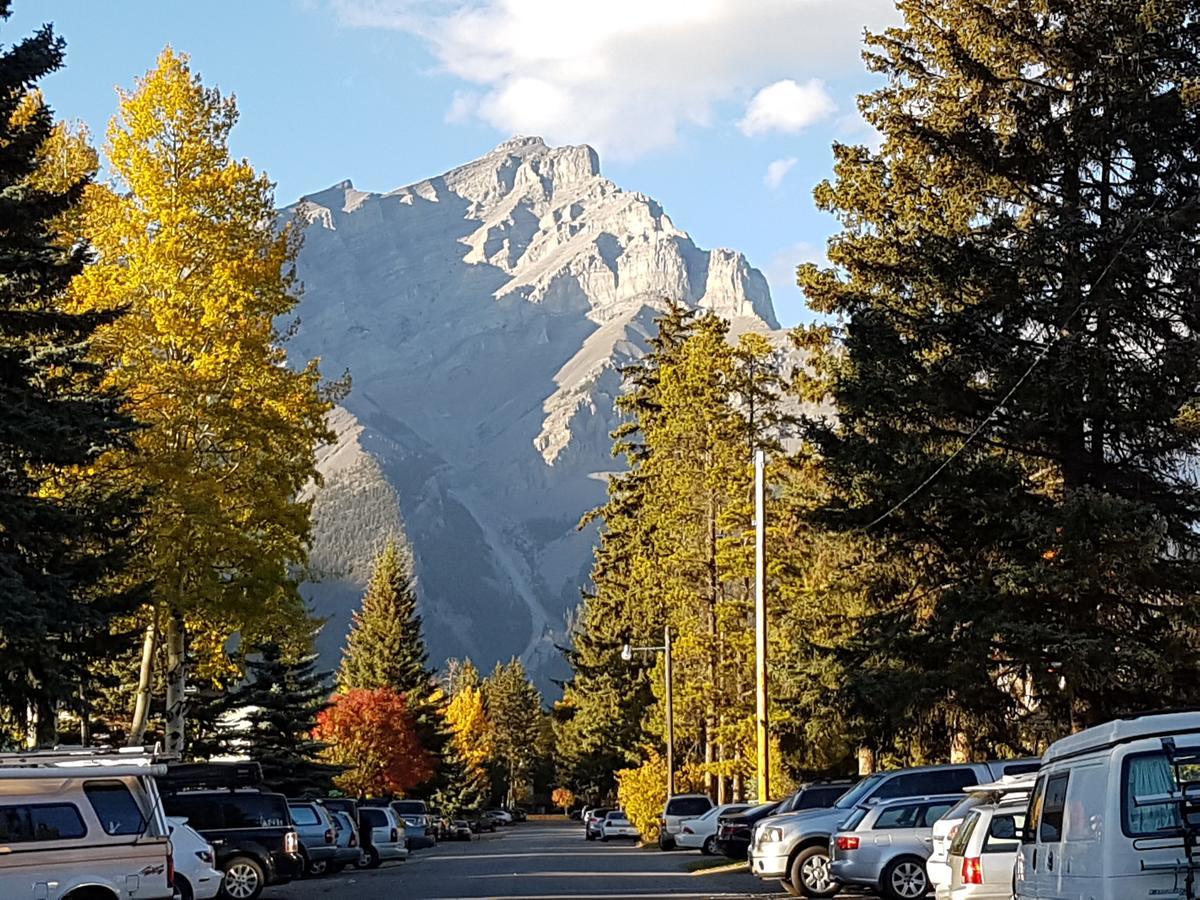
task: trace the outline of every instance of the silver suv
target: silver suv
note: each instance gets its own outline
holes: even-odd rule
[[[789,892],[808,897],[832,897],[840,888],[829,868],[829,842],[832,835],[858,806],[892,799],[945,794],[960,794],[963,788],[1036,767],[1041,761],[1033,759],[983,763],[969,763],[904,769],[878,773],[865,778],[839,798],[831,808],[806,810],[765,818],[756,825],[752,834],[750,851],[752,871],[758,878],[783,881]]]

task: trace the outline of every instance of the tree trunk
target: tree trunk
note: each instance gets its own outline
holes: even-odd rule
[[[139,673],[139,679],[135,697],[135,706],[129,734],[127,741],[127,746],[139,746],[143,744],[148,723],[154,658],[157,642],[157,616],[155,612],[147,626],[144,638]]]
[[[860,778],[874,773],[876,768],[876,758],[874,749],[866,745],[862,745],[857,749],[858,771]],[[760,799],[760,802],[765,802]]]
[[[972,751],[972,744],[969,733],[959,726],[952,731],[950,743],[950,763],[966,763],[971,761]]]
[[[57,712],[54,704],[47,697],[39,696],[35,704],[35,747],[40,748],[52,748],[58,743],[57,720]]]
[[[166,751],[182,755],[185,748],[185,725],[186,703],[185,695],[186,679],[185,652],[185,627],[182,614],[173,612],[167,619],[166,638],[167,661],[166,710],[165,722],[166,740]]]
[[[84,684],[81,682],[79,690],[80,742],[82,746],[86,747],[91,744],[90,715],[90,705],[87,698]]]

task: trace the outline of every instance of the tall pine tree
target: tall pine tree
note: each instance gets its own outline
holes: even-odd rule
[[[1200,44],[1192,4],[1115,0],[900,0],[901,25],[868,38],[866,64],[886,81],[860,105],[882,136],[881,149],[837,146],[834,180],[817,188],[817,202],[844,226],[828,247],[833,270],[802,267],[800,281],[814,308],[842,325],[808,332],[814,373],[809,397],[833,401],[837,418],[810,422],[806,430],[827,472],[829,495],[813,519],[822,527],[864,534],[879,545],[860,579],[865,606],[840,654],[853,677],[842,697],[869,721],[906,724],[926,755],[966,754],[980,745],[1024,745],[1128,711],[1200,700],[1196,678],[1200,572],[1200,488],[1193,472],[1200,445],[1200,310],[1195,289],[1200,275],[1200,104]]]
[[[319,715],[327,707],[329,673],[317,671],[317,654],[312,650],[299,656],[288,654],[279,644],[268,642],[253,649],[247,661],[247,678],[241,685],[225,695],[219,707],[227,718],[218,732],[217,744],[223,752],[246,753],[261,765],[264,783],[272,789],[289,795],[326,793],[340,769],[317,760],[325,745],[311,737]]]
[[[66,286],[82,270],[89,251],[85,244],[61,239],[57,226],[79,204],[87,177],[62,186],[39,176],[43,148],[55,132],[51,112],[31,88],[63,63],[64,44],[47,25],[32,36],[11,44],[0,55],[0,274],[0,516],[0,700],[5,716],[22,732],[28,725],[28,710],[35,710],[37,742],[44,744],[56,741],[56,709],[61,703],[79,707],[89,681],[87,657],[120,642],[107,638],[110,619],[136,605],[137,595],[122,580],[128,536],[136,520],[135,494],[126,497],[93,484],[73,484],[65,475],[88,467],[106,451],[126,445],[132,423],[119,412],[119,396],[101,386],[102,372],[87,359],[94,331],[117,318],[115,313],[81,313],[69,310],[63,299]],[[10,0],[0,0],[0,22],[10,16]]]

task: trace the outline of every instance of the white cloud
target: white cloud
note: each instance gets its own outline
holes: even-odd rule
[[[778,189],[789,172],[798,162],[797,157],[790,157],[775,160],[768,164],[764,177],[764,182],[767,187],[773,190]]]
[[[774,131],[794,134],[832,114],[837,107],[820,79],[811,79],[802,85],[791,79],[783,79],[763,88],[756,94],[747,107],[745,116],[739,123],[740,130],[748,136],[762,135]]]
[[[479,98],[475,93],[467,91],[455,91],[453,98],[444,118],[447,123],[460,124],[468,121],[478,112]]]
[[[627,159],[674,144],[683,125],[712,125],[720,103],[740,103],[764,85],[799,75],[812,78],[861,71],[859,56],[862,28],[888,25],[897,18],[892,0],[329,0],[344,25],[392,29],[415,35],[427,45],[442,70],[474,86],[479,96],[468,113],[505,132],[534,132],[554,142],[589,142],[605,153]],[[467,107],[456,101],[454,112],[461,114]]]

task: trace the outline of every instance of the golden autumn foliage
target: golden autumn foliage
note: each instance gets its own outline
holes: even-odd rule
[[[120,92],[120,109],[109,125],[105,157],[114,183],[89,190],[84,226],[97,258],[71,286],[77,309],[127,309],[127,313],[98,333],[95,344],[111,386],[128,398],[127,409],[142,425],[133,452],[114,454],[104,461],[108,473],[148,498],[137,575],[153,585],[153,610],[146,615],[151,629],[166,628],[168,648],[181,666],[183,630],[205,633],[194,645],[212,651],[201,663],[211,670],[223,664],[225,639],[240,630],[246,638],[270,630],[276,637],[310,627],[294,581],[306,561],[310,533],[309,504],[296,498],[314,474],[314,446],[330,438],[323,418],[329,407],[315,361],[298,371],[289,368],[274,321],[294,308],[298,296],[293,267],[300,236],[290,223],[277,222],[271,181],[247,162],[230,157],[227,138],[238,117],[235,101],[203,85],[184,56],[167,49],[133,91]]]

